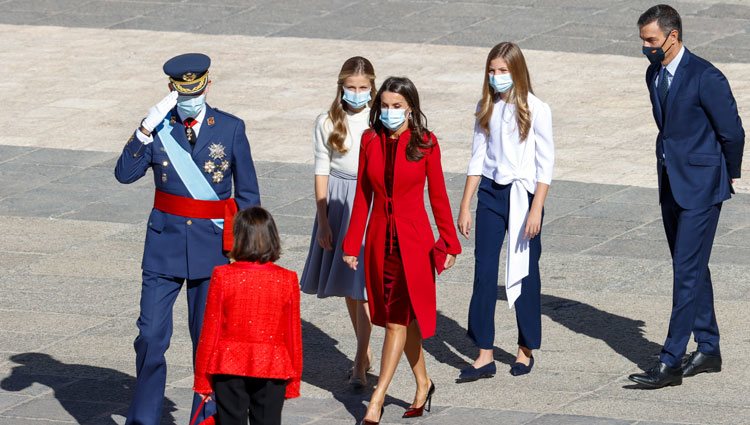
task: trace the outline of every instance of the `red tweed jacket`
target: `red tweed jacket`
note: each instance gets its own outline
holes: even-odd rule
[[[287,380],[286,398],[299,397],[302,368],[302,349],[299,284],[296,273],[271,263],[234,262],[214,269],[210,284],[203,325],[196,357],[194,384],[195,391],[204,395],[213,391],[211,375],[222,374]]]

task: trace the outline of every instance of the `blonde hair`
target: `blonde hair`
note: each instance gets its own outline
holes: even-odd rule
[[[526,62],[521,50],[514,42],[502,42],[492,48],[487,57],[484,75],[484,81],[479,108],[475,115],[480,127],[489,134],[489,125],[493,110],[495,95],[494,91],[489,84],[488,77],[491,61],[501,57],[506,63],[512,79],[513,85],[508,95],[507,103],[515,105],[517,126],[520,140],[524,142],[529,133],[531,125],[531,114],[528,104],[528,94],[533,92]]]
[[[352,76],[363,75],[370,80],[371,88],[371,98],[374,98],[376,94],[375,83],[375,74],[373,66],[369,60],[360,56],[356,56],[346,60],[342,66],[338,77],[336,97],[334,99],[328,112],[328,116],[333,125],[333,131],[329,134],[327,142],[333,149],[342,154],[348,151],[345,145],[347,134],[345,105],[343,99],[343,86],[346,79]],[[372,104],[372,99],[368,104],[368,106]]]

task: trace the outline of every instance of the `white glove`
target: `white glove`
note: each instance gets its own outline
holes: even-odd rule
[[[146,131],[152,132],[156,126],[158,126],[170,110],[174,108],[177,102],[178,95],[177,91],[171,91],[170,93],[154,106],[149,109],[147,117],[143,120],[141,124]]]

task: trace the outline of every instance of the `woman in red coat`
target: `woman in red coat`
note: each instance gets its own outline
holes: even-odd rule
[[[230,255],[236,262],[215,268],[211,278],[202,331],[195,362],[194,390],[205,399],[214,391],[217,405],[218,424],[225,425],[247,424],[260,425],[280,425],[282,408],[285,398],[299,397],[302,368],[302,350],[299,285],[296,273],[274,264],[280,254],[280,239],[273,219],[267,211],[259,206],[237,212],[234,222],[234,247]]]
[[[461,250],[455,229],[442,171],[440,149],[436,138],[425,126],[426,119],[420,109],[418,93],[412,82],[406,78],[391,77],[384,82],[374,100],[370,117],[371,129],[362,134],[357,187],[349,229],[343,243],[344,259],[352,268],[357,268],[357,257],[366,228],[364,263],[369,307],[373,324],[386,328],[379,379],[363,423],[379,423],[386,393],[402,353],[406,354],[416,379],[417,389],[413,403],[403,417],[421,416],[425,406],[429,409],[434,386],[427,374],[422,349],[422,339],[434,336],[436,324],[436,294],[433,257],[433,248],[439,245],[445,255],[438,267],[450,268]],[[430,202],[440,236],[439,243],[435,243],[429,219],[424,206],[424,187],[427,181]]]

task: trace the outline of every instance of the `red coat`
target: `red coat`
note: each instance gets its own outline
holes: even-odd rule
[[[210,393],[213,389],[211,375],[222,374],[288,380],[286,398],[298,397],[302,370],[302,350],[299,285],[296,273],[271,263],[234,262],[214,269],[210,284],[201,335],[196,356],[194,390],[202,394]]]
[[[406,149],[411,133],[408,129],[399,137],[394,168],[393,201],[393,214],[410,298],[423,338],[428,338],[435,334],[436,320],[436,294],[434,270],[430,257],[430,252],[435,243],[431,225],[424,204],[424,186],[427,181],[430,202],[439,234],[446,244],[448,254],[458,255],[462,250],[457,237],[442,170],[440,149],[435,135],[429,134],[434,148],[425,150],[423,158],[415,162],[407,160]],[[386,208],[384,137],[373,130],[367,130],[362,137],[360,152],[357,187],[349,229],[343,243],[343,251],[348,255],[358,255],[366,227],[364,263],[370,313],[373,324],[385,327],[385,309],[383,291],[383,271],[386,243],[386,230],[388,223]],[[368,215],[370,205],[372,205],[369,222]]]

